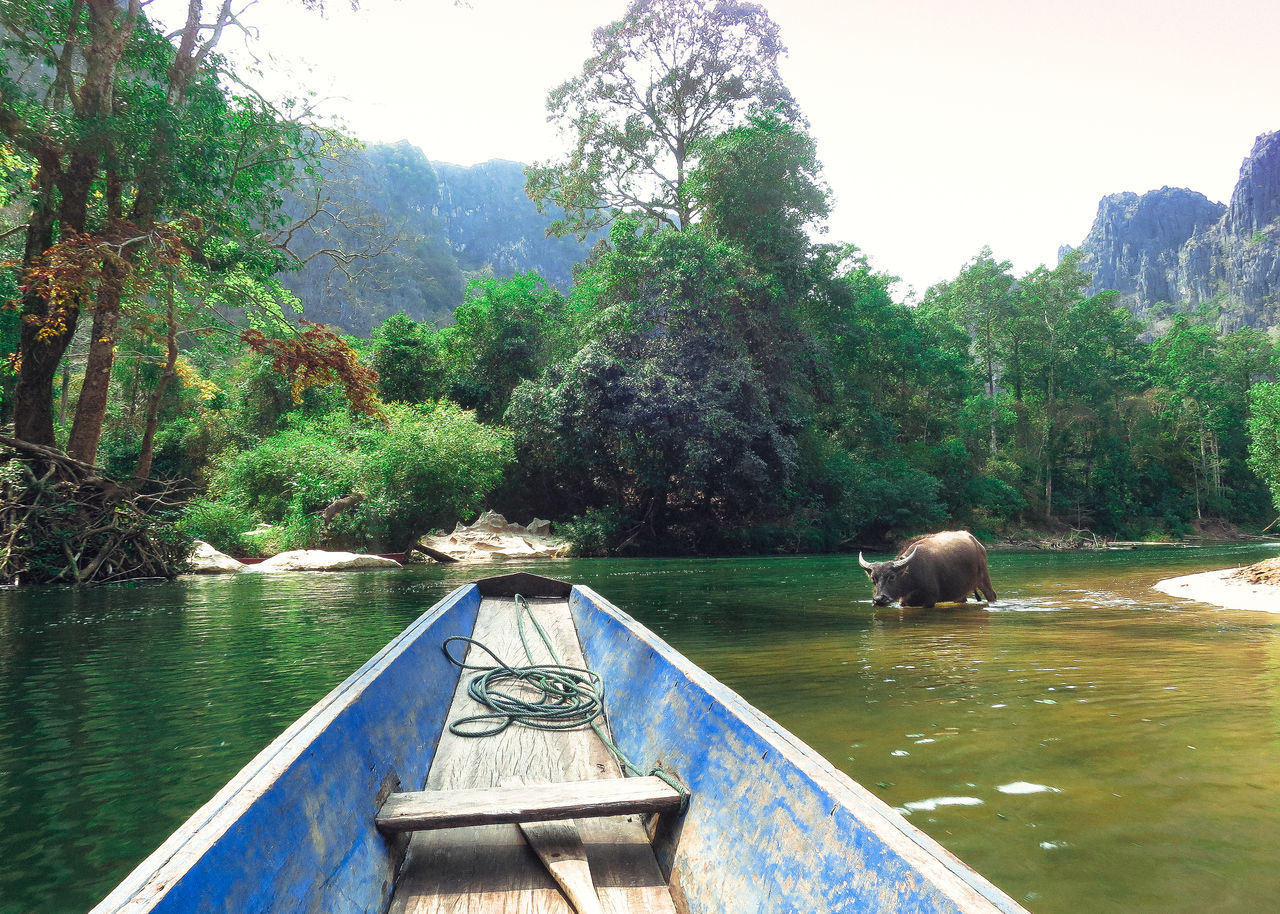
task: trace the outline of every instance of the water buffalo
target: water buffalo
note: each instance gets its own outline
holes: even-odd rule
[[[873,603],[878,606],[886,606],[896,601],[905,606],[933,607],[940,602],[965,602],[970,592],[993,602],[997,597],[990,579],[984,546],[968,531],[946,531],[916,538],[903,547],[895,559],[870,564],[859,553],[859,563],[867,572],[873,584]]]

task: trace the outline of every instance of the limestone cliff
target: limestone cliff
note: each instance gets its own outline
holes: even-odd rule
[[[550,284],[566,291],[571,287],[573,265],[586,258],[595,239],[547,238],[546,229],[557,215],[541,215],[524,191],[523,164],[497,160],[469,167],[430,162],[420,149],[403,141],[350,150],[335,164],[322,187],[306,186],[286,202],[286,210],[300,225],[291,247],[302,268],[282,275],[281,282],[302,300],[304,316],[363,336],[392,314],[403,312],[416,320],[447,324],[464,297],[466,279],[491,274],[504,279],[516,272],[536,271]],[[327,249],[363,254],[347,261],[315,255]],[[318,189],[326,205],[310,219]]]
[[[1111,288],[1122,293],[1121,301],[1138,316],[1157,326],[1165,308],[1152,315],[1151,309],[1162,302],[1182,311],[1212,300],[1221,306],[1220,324],[1225,331],[1244,326],[1264,328],[1280,325],[1280,132],[1260,135],[1243,166],[1229,205],[1214,202],[1194,191],[1166,187],[1143,195],[1124,193],[1103,198],[1092,228],[1082,245],[1081,268],[1094,275],[1090,294]]]
[[[572,285],[572,268],[587,255],[598,235],[579,243],[573,236],[559,238],[546,236],[546,230],[553,217],[539,214],[535,205],[525,193],[524,164],[503,160],[493,160],[473,166],[463,167],[440,162],[432,163],[440,182],[436,211],[446,231],[460,268],[467,273],[491,273],[503,279],[515,272],[535,271],[550,284],[566,292]]]

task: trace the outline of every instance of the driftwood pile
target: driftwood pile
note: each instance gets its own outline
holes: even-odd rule
[[[182,570],[191,543],[173,527],[179,507],[178,484],[148,483],[150,490],[143,493],[109,480],[101,469],[70,458],[58,451],[0,435],[0,584],[90,584],[172,577]]]

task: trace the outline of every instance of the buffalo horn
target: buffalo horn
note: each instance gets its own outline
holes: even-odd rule
[[[864,559],[863,555],[860,550],[858,558],[860,566],[864,569],[868,571],[872,570],[873,566]]]
[[[918,550],[918,546],[911,549],[908,553],[899,558],[894,560],[893,565],[894,568],[902,568],[912,559]]]

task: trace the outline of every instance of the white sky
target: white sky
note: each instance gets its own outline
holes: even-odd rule
[[[1143,192],[1167,185],[1192,188],[1225,203],[1256,135],[1280,128],[1275,57],[1280,37],[1280,3],[1271,0],[1079,0],[766,0],[789,51],[782,75],[808,117],[836,201],[827,239],[857,244],[880,270],[902,277],[898,297],[951,277],[986,244],[1020,273],[1055,262],[1060,244],[1078,244],[1088,232],[1101,196],[1120,191]],[[496,157],[525,162],[556,157],[567,147],[545,120],[546,92],[577,73],[590,52],[590,31],[622,16],[626,0],[473,0],[465,7],[443,0],[365,0],[356,14],[336,0],[324,19],[286,0],[261,0],[243,18],[261,28],[260,46],[276,53],[264,78],[275,86],[302,85],[319,92],[355,135],[369,142],[410,140],[431,159],[469,165]]]

